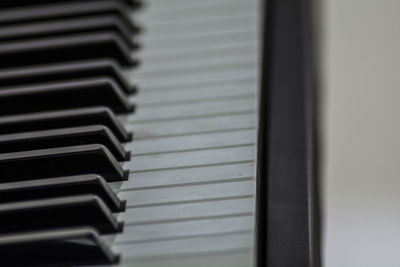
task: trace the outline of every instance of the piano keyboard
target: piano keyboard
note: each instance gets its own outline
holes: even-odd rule
[[[0,159],[0,253],[3,262],[8,266],[173,266],[253,266],[255,259],[256,174],[260,59],[260,0],[147,0],[142,3],[134,0],[50,1],[11,0],[0,3]]]

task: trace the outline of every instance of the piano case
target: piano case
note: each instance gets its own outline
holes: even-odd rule
[[[312,0],[267,0],[265,8],[264,49],[259,143],[258,170],[258,241],[257,256],[258,266],[278,267],[291,266],[319,266],[319,213],[317,188],[316,141],[314,56],[316,51],[313,46],[312,23]]]

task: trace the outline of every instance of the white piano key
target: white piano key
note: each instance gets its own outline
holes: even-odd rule
[[[199,34],[194,32],[187,33],[183,35],[177,36],[155,36],[150,39],[147,35],[144,39],[140,36],[135,37],[139,42],[144,41],[146,42],[146,47],[142,48],[148,51],[155,50],[153,51],[168,49],[174,49],[178,47],[185,49],[192,48],[190,49],[200,48],[213,43],[234,43],[238,40],[242,40],[244,39],[248,40],[256,38],[258,33],[250,29],[235,29],[231,30],[225,30],[216,32]]]
[[[257,22],[252,15],[245,14],[241,14],[236,16],[226,16],[206,19],[202,18],[198,19],[192,19],[181,21],[165,22],[151,25],[151,26],[147,27],[146,35],[150,38],[153,36],[161,37],[162,36],[169,36],[189,34],[195,31],[200,34],[219,31],[223,31],[241,28],[242,29],[249,28]]]
[[[179,82],[160,84],[153,86],[149,86],[143,85],[140,90],[144,92],[154,91],[181,90],[188,89],[203,88],[206,86],[215,87],[220,86],[223,84],[226,86],[230,86],[239,84],[250,79],[254,80],[255,76],[254,73],[249,73],[245,74],[241,74],[234,77],[228,76],[229,77],[224,76],[214,77],[212,79],[193,81],[183,80]]]
[[[245,95],[254,94],[247,89],[257,87],[252,80],[244,79],[245,80],[240,80],[236,83],[219,86],[209,86],[205,85],[201,86],[195,86],[183,88],[175,88],[159,90],[143,90],[136,96],[133,99],[140,107],[154,105],[152,106],[173,105],[176,103],[187,102],[210,101],[224,99],[228,99],[234,97],[239,97]]]
[[[251,14],[239,14],[235,16],[230,15],[228,16],[219,15],[221,16],[211,17],[206,17],[190,19],[185,19],[183,20],[178,18],[175,20],[169,20],[166,22],[161,22],[148,23],[147,26],[152,29],[154,29],[160,27],[164,27],[166,31],[167,30],[171,30],[176,31],[175,27],[178,26],[178,27],[184,24],[190,25],[191,23],[193,27],[196,27],[201,26],[205,23],[207,23],[211,22],[214,24],[216,24],[221,21],[228,20],[233,20],[237,19],[246,18],[250,19],[254,22],[255,17]]]
[[[154,120],[172,119],[176,118],[192,116],[201,116],[210,114],[235,112],[247,111],[252,109],[257,100],[253,96],[249,99],[234,99],[215,101],[200,102],[198,103],[179,104],[170,106],[167,109],[163,106],[142,107],[137,109],[135,116],[129,117],[127,123],[137,123],[146,122]]]
[[[254,55],[248,54],[246,55],[239,54],[235,55],[220,56],[215,58],[207,59],[202,59],[194,61],[185,62],[179,61],[158,62],[157,64],[149,65],[143,71],[139,71],[135,72],[135,77],[139,77],[143,78],[148,77],[154,77],[158,78],[163,76],[161,75],[184,75],[191,72],[197,72],[204,71],[204,69],[211,70],[216,69],[223,68],[239,69],[245,66],[254,66],[258,61],[255,54]]]
[[[221,218],[193,221],[175,222],[171,223],[127,226],[124,230],[124,235],[118,235],[115,241],[116,243],[151,242],[157,242],[157,240],[174,239],[180,239],[189,238],[194,236],[243,231],[248,231],[254,228],[254,216],[241,216],[243,217]]]
[[[142,64],[147,64],[147,66],[155,65],[163,62],[168,63],[183,61],[196,61],[201,60],[207,58],[216,58],[224,56],[230,56],[241,53],[245,53],[253,56],[256,52],[256,47],[253,43],[248,40],[241,40],[240,42],[224,44],[215,43],[211,43],[198,47],[181,48],[177,47],[173,49],[167,50],[162,49],[155,51],[150,51],[148,52],[145,50],[138,52],[134,52],[134,57],[140,57],[146,61]]]
[[[181,257],[176,256],[168,257],[155,257],[144,259],[139,260],[134,258],[122,258],[121,266],[126,267],[133,267],[131,266],[140,267],[188,267],[186,266],[195,267],[213,266],[224,267],[238,267],[251,266],[252,251],[249,249],[240,250],[226,251],[222,253],[213,253],[190,255],[184,255]]]
[[[139,189],[163,187],[169,187],[193,184],[201,184],[248,179],[253,179],[255,176],[255,163],[242,163],[240,164],[200,167],[187,169],[178,169],[157,171],[149,172],[135,173],[130,180],[124,182],[120,188],[122,191],[126,190]]]
[[[230,146],[237,145],[254,144],[256,137],[256,131],[252,128],[247,130],[243,130],[226,132],[210,133],[185,136],[178,136],[155,139],[149,139],[137,140],[136,142],[130,143],[126,146],[126,150],[132,150],[133,155],[167,152],[170,151],[176,151],[200,149],[216,147]]]
[[[216,131],[225,131],[231,129],[240,129],[252,127],[255,127],[257,122],[256,111],[248,112],[242,114],[225,114],[202,118],[190,118],[185,120],[167,121],[153,122],[138,124],[126,124],[126,128],[133,131],[136,139],[147,138],[162,136],[180,135]]]
[[[208,87],[214,87],[216,88],[226,86],[235,86],[243,84],[254,84],[254,78],[255,76],[252,72],[252,74],[237,76],[239,77],[231,77],[227,78],[223,77],[217,77],[211,80],[200,81],[194,82],[183,80],[178,83],[167,84],[155,86],[154,87],[148,86],[141,87],[140,90],[141,94],[144,93],[144,94],[152,92],[171,91],[178,91],[187,90],[204,89]],[[257,88],[255,85],[253,89]],[[128,72],[128,78],[130,75]]]
[[[159,22],[163,22],[174,21],[178,19],[188,19],[201,18],[206,16],[210,18],[211,17],[228,16],[226,15],[234,16],[240,14],[254,14],[254,9],[257,7],[253,4],[254,0],[250,1],[228,1],[220,1],[203,3],[199,1],[193,5],[193,1],[190,5],[178,5],[173,7],[158,9],[155,3],[152,7],[151,1],[147,10],[140,15],[140,20],[146,21]]]
[[[118,196],[122,199],[127,200],[133,206],[153,205],[158,204],[189,201],[207,199],[216,199],[240,196],[250,196],[254,195],[255,187],[254,179],[250,181],[245,181],[225,183],[198,185],[191,185],[178,187],[160,188],[141,190],[119,192]]]
[[[137,208],[128,208],[125,212],[118,215],[118,220],[125,221],[126,227],[129,227],[133,225],[138,225],[159,224],[183,221],[192,221],[216,218],[238,217],[245,216],[249,216],[254,214],[255,199],[251,197],[244,197],[246,198],[241,198],[226,200],[213,201],[193,203],[185,203],[160,206],[153,206]]]
[[[203,5],[209,6],[213,4],[222,4],[233,3],[237,3],[241,1],[247,1],[251,2],[253,0],[206,0],[198,1],[178,0],[148,0],[149,5],[150,5],[152,10],[167,10],[176,7],[176,6],[181,7],[198,7],[205,6]]]
[[[253,237],[252,233],[237,233],[239,234],[206,236],[189,239],[156,242],[135,244],[116,244],[114,247],[115,251],[121,253],[128,258],[144,258],[149,257],[172,256],[178,257],[187,254],[197,254],[199,253],[204,254],[212,252],[221,252],[242,249],[249,249],[252,247]]]
[[[217,149],[213,149],[201,151],[178,152],[165,154],[156,154],[140,156],[133,156],[131,162],[127,162],[123,164],[124,168],[130,169],[134,172],[147,171],[160,169],[183,168],[192,166],[209,165],[213,165],[221,163],[226,163],[248,161],[255,160],[256,152],[254,145],[248,146]]]
[[[223,69],[216,71],[204,71],[197,73],[190,73],[185,76],[185,81],[195,83],[200,82],[211,81],[221,79],[240,78],[238,77],[246,78],[250,75],[254,75],[256,71],[256,67],[252,68],[246,68],[235,70],[237,69],[229,69],[225,70]],[[146,77],[140,78],[138,77],[134,80],[139,84],[143,84],[143,87],[150,87],[163,86],[171,84],[178,84],[182,83],[182,77],[179,75],[173,75],[166,77],[154,78]]]

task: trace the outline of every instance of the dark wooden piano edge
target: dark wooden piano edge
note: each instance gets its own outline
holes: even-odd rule
[[[257,182],[257,247],[256,266],[282,267],[289,266],[320,266],[320,227],[318,181],[318,146],[317,146],[315,102],[317,93],[316,89],[314,36],[312,18],[314,0],[264,0],[264,30],[263,59],[261,83],[260,118]]]

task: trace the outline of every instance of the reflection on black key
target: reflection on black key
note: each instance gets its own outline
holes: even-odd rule
[[[5,42],[5,41],[28,40],[34,38],[39,38],[64,35],[68,35],[82,33],[90,33],[104,31],[114,32],[120,36],[124,41],[126,45],[132,48],[136,48],[136,44],[133,42],[132,33],[140,31],[135,25],[135,28],[129,27],[121,17],[113,14],[110,15],[103,15],[94,17],[74,18],[68,18],[42,22],[38,23],[17,25],[6,25],[0,27],[0,41]]]
[[[89,125],[100,124],[108,127],[121,142],[126,142],[132,140],[132,134],[126,131],[110,109],[105,107],[95,107],[91,108],[85,108],[69,110],[55,111],[9,116],[0,117],[0,134],[15,133],[19,132],[52,129]]]
[[[127,95],[135,92],[136,88],[130,85],[126,79],[121,75],[122,70],[117,62],[111,59],[103,59],[95,60],[73,62],[69,62],[44,65],[29,67],[13,68],[0,71],[0,91],[3,87],[47,82],[60,81],[81,78],[89,78],[102,77],[106,76],[114,80]]]
[[[84,226],[90,226],[95,228],[102,233],[114,233],[122,231],[123,223],[117,221],[105,203],[98,197],[94,195],[83,195],[77,196],[45,199],[41,200],[25,201],[9,203],[0,205],[0,234],[20,233],[22,232]]]
[[[0,187],[0,202],[1,204],[19,201],[35,200],[49,198],[70,196],[88,194],[92,194],[99,197],[108,205],[109,209],[115,212],[123,211],[125,208],[125,201],[121,201],[107,183],[102,176],[91,174],[93,175],[84,175],[34,180],[21,182],[3,183]]]
[[[103,243],[100,239],[98,232],[94,228],[88,227],[75,228],[29,232],[11,235],[6,235],[0,236],[0,257],[3,266],[65,266],[114,264],[119,262],[119,256],[112,253]]]
[[[3,0],[0,2],[0,6],[1,8],[8,7],[29,6],[48,4],[53,4],[56,2],[53,0],[37,0],[33,1],[29,0]],[[114,0],[114,1],[128,4],[132,6],[136,6],[142,3],[138,0]],[[83,0],[57,0],[56,3],[69,2],[79,2]]]
[[[101,175],[108,181],[118,181],[127,179],[129,174],[129,170],[124,170],[106,147],[102,145],[94,144],[96,145],[87,145],[37,150],[0,154],[0,182],[5,182],[27,180],[63,176],[87,174],[97,174]]]
[[[50,110],[96,106],[107,106],[116,113],[124,113],[133,111],[134,107],[129,101],[127,97],[121,90],[117,84],[112,79],[104,78],[95,78],[97,79],[80,80],[22,87],[14,87],[7,89],[0,90],[0,115],[16,114],[36,112]]]
[[[50,4],[43,6],[41,5],[37,6],[19,7],[8,9],[2,9],[0,12],[0,25],[8,25],[21,23],[30,23],[55,19],[79,17],[97,16],[107,14],[113,14],[118,16],[133,30],[136,28],[133,23],[129,15],[131,10],[126,4],[113,0],[109,0],[95,1],[91,0],[87,1],[84,0],[80,1]],[[1,0],[0,4],[4,2]],[[35,0],[30,2],[36,2]]]
[[[9,67],[22,66],[67,61],[100,58],[111,58],[117,60],[121,65],[130,66],[134,66],[137,62],[132,58],[130,49],[118,34],[110,32],[103,32],[101,33],[79,34],[57,37],[53,37],[43,38],[36,40],[8,42],[0,44],[0,56],[2,59],[0,62],[0,67],[4,68]]]
[[[4,135],[0,135],[0,149],[1,153],[8,153],[21,151],[42,149],[89,144],[101,144],[107,147],[117,160],[122,161],[130,160],[130,153],[126,152],[114,135],[106,126],[95,125],[93,126],[86,126],[70,128],[65,128],[53,130],[38,131]]]

